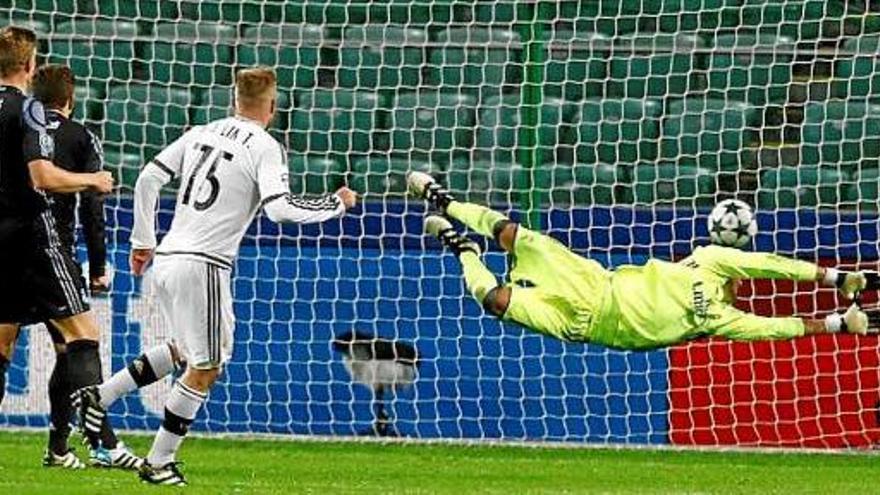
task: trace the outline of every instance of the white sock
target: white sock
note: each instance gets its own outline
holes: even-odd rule
[[[134,360],[124,369],[117,372],[99,387],[99,392],[102,406],[106,409],[120,397],[136,389],[150,384],[171,373],[175,368],[172,352],[169,344],[163,343],[148,350]]]
[[[199,409],[206,399],[207,395],[193,389],[178,381],[174,385],[165,405],[165,418],[155,438],[151,449],[147,457],[147,462],[153,467],[162,467],[174,461],[178,450],[188,430],[189,426],[195,418]]]
[[[822,283],[826,286],[835,287],[837,284],[837,279],[840,273],[840,271],[834,268],[825,268],[825,272]]]
[[[825,327],[828,332],[836,333],[842,331],[843,322],[843,318],[841,314],[833,313],[826,316],[825,321]]]

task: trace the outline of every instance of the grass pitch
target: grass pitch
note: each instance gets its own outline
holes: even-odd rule
[[[263,493],[372,493],[497,493],[506,495],[526,493],[614,493],[657,494],[661,493],[784,494],[816,493],[821,495],[871,493],[876,489],[877,463],[880,459],[869,455],[783,454],[660,451],[403,444],[274,441],[191,438],[184,444],[181,457],[191,486],[181,489],[142,486],[133,472],[91,469],[78,472],[42,468],[39,464],[46,436],[32,433],[0,432],[0,492],[12,495],[35,494],[87,494],[178,493],[196,494]],[[139,453],[146,452],[150,437],[121,435]]]

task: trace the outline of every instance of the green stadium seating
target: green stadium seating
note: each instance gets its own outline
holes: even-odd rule
[[[140,153],[125,153],[113,150],[109,150],[104,152],[104,169],[110,171],[118,182],[124,192],[131,192],[133,189],[140,171],[144,163],[145,163]]]
[[[338,82],[341,87],[363,89],[382,89],[398,91],[408,91],[420,85],[422,67],[424,63],[424,52],[428,39],[427,32],[418,29],[381,25],[354,26],[345,30],[340,48],[340,66],[338,70]]]
[[[424,160],[412,160],[405,158],[394,158],[386,156],[370,156],[358,160],[353,163],[350,184],[353,189],[366,196],[380,199],[390,196],[404,196],[407,190],[406,175],[408,171],[415,170],[436,174],[441,171],[439,167],[433,166]]]
[[[101,121],[103,117],[103,107],[106,101],[103,96],[104,92],[96,87],[85,82],[78,81],[74,93],[74,110],[72,116],[73,119],[79,122],[84,122],[88,124],[94,124]]]
[[[860,169],[853,177],[855,182],[848,186],[844,186],[845,198],[847,202],[856,203],[859,208],[867,210],[880,210],[880,169]]]
[[[705,68],[704,57],[693,51],[704,47],[704,43],[698,36],[682,34],[677,35],[661,33],[654,35],[636,35],[616,39],[612,51],[609,69],[610,80],[608,87],[608,95],[636,98],[682,97],[702,88],[703,84],[698,75]]]
[[[466,200],[483,204],[502,204],[507,205],[516,204],[520,199],[523,192],[529,190],[526,171],[519,164],[489,160],[462,160],[451,163],[447,175],[447,182],[451,190],[456,191],[457,196],[463,196]]]
[[[644,13],[660,16],[655,26],[665,32],[713,32],[719,29],[736,27],[739,23],[739,16],[740,0],[648,0],[643,3]],[[643,21],[643,27],[650,27],[645,25],[647,21]]]
[[[505,162],[514,163],[519,161],[516,153],[520,143],[518,126],[521,120],[521,112],[525,110],[520,101],[521,97],[518,93],[490,99],[480,110],[479,121],[476,132],[476,151],[478,155],[487,158],[491,157],[497,162]],[[546,98],[539,109],[538,140],[538,161],[549,163],[566,160],[559,154],[565,152],[571,145],[569,133],[565,132],[567,124],[571,122],[575,107],[557,98]]]
[[[847,175],[835,169],[804,165],[794,167],[782,167],[765,170],[761,173],[758,197],[758,207],[764,209],[790,209],[806,207],[821,207],[836,208],[841,198],[840,191],[841,184],[847,179]]]
[[[458,91],[473,94],[483,101],[489,98],[500,96],[505,85],[516,85],[521,79],[521,47],[518,34],[512,31],[471,28],[445,30],[440,33],[437,40],[442,46],[432,49],[429,57],[431,82],[446,91]]]
[[[141,52],[150,69],[150,82],[171,83],[189,87],[194,85],[208,87],[216,85],[228,85],[232,83],[233,61],[232,45],[238,42],[236,31],[234,27],[217,23],[189,21],[179,21],[171,23],[161,23],[156,26],[153,41],[141,44]]]
[[[646,205],[669,206],[675,205],[688,206],[707,206],[714,203],[715,185],[715,179],[713,171],[697,167],[667,163],[641,164],[635,167],[633,188],[635,205]]]
[[[661,159],[673,160],[682,165],[698,166],[712,170],[735,171],[739,169],[740,152],[749,144],[757,141],[757,128],[760,117],[759,113],[755,108],[744,102],[731,102],[723,100],[694,97],[670,103],[661,136]]]
[[[836,80],[834,86],[835,95],[840,98],[853,99],[865,99],[876,100],[880,99],[880,59],[877,55],[880,51],[880,35],[868,35],[844,41],[842,52],[856,54],[852,56],[841,56],[836,65]]]
[[[326,36],[324,28],[316,25],[268,24],[246,28],[242,42],[237,48],[237,62],[239,66],[247,67],[257,65],[267,65],[275,68],[279,87],[283,89],[300,88],[312,88],[317,84],[319,68],[321,64],[320,47]]]
[[[233,114],[233,87],[218,87],[194,92],[193,99],[194,104],[191,108],[191,124],[196,125],[201,125],[209,122],[227,117]],[[277,109],[276,117],[270,128],[278,130],[286,130],[286,120],[284,113],[290,109],[289,96],[284,92],[279,92],[276,103]]]
[[[709,57],[708,76],[708,87],[710,96],[735,101],[746,101],[757,106],[764,106],[770,103],[783,104],[787,101],[789,85],[791,84],[795,45],[793,39],[782,37],[767,33],[759,34],[738,34],[717,36],[715,43],[715,49]]]
[[[604,205],[629,204],[633,201],[631,186],[630,167],[608,164],[596,164],[578,163],[572,166],[563,165],[553,166],[551,171],[550,196],[553,205],[589,206],[596,204]]]
[[[290,191],[295,194],[323,194],[335,191],[344,184],[346,168],[340,162],[324,157],[299,155],[295,155],[290,158]]]
[[[456,9],[458,2],[454,0],[391,0],[375,1],[361,0],[352,4],[356,9],[366,10],[366,22],[375,23],[405,25],[412,28],[425,27],[439,28],[448,26],[456,16]],[[344,3],[346,0],[334,0],[338,3]],[[366,8],[358,5],[360,4],[368,4]],[[349,13],[353,9],[349,7]]]
[[[124,20],[135,20],[151,24],[160,19],[174,20],[180,18],[180,2],[175,2],[163,0],[97,0],[97,13],[102,18],[108,18]]]
[[[4,26],[12,24],[28,28],[37,33],[45,33],[50,31],[50,25],[48,20],[33,16],[31,12],[27,12],[19,10],[8,11],[0,10],[0,26]]]
[[[466,156],[472,144],[475,121],[476,100],[473,96],[461,94],[447,93],[428,90],[415,93],[405,93],[398,96],[393,105],[392,121],[388,127],[392,128],[390,150],[394,155],[406,155],[414,159],[426,159],[441,163],[447,163],[458,157]]]
[[[137,36],[137,26],[134,22],[89,19],[63,23],[57,26],[54,37],[49,40],[48,60],[52,63],[64,63],[70,66],[81,82],[87,78],[93,84],[98,80],[105,82],[122,82],[130,80],[132,76],[132,62],[135,57],[134,40]]]
[[[745,0],[741,13],[743,26],[754,28],[766,33],[788,37],[797,41],[823,39],[833,39],[841,33],[845,9],[842,2],[835,0]]]
[[[635,164],[656,159],[660,133],[660,121],[662,114],[662,103],[658,100],[624,99],[606,99],[596,98],[583,102],[580,111],[580,121],[577,127],[576,138],[576,157],[578,162],[589,164],[601,163],[608,164]]]
[[[109,103],[107,107],[104,131],[104,147],[114,147],[128,152],[144,150],[144,156],[152,156],[179,137],[183,132],[187,124],[187,110],[191,102],[190,92],[183,90],[170,89],[166,86],[139,84],[112,87],[108,96]]]
[[[607,36],[596,33],[576,33],[572,31],[547,31],[545,40],[547,44],[546,67],[544,77],[544,91],[546,95],[563,98],[570,101],[580,101],[586,98],[603,96],[608,67],[607,59],[611,49],[611,40]]]
[[[846,169],[877,167],[880,156],[880,105],[831,100],[824,102],[815,102],[807,105],[802,126],[802,162],[811,165],[838,165]]]
[[[359,157],[366,155],[378,147],[374,145],[373,132],[380,127],[378,110],[384,106],[379,94],[342,89],[336,90],[317,89],[312,91],[300,93],[292,116],[292,128],[301,130],[291,134],[292,148],[296,151],[309,154],[322,154],[329,153],[332,158],[351,163]]]

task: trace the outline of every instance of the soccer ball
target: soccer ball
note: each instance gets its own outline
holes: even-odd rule
[[[757,224],[751,207],[745,202],[734,199],[728,199],[717,204],[710,213],[708,220],[708,226],[712,243],[723,246],[740,248],[748,244],[757,232]]]

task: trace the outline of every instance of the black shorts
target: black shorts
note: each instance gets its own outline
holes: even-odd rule
[[[8,229],[0,240],[0,323],[32,324],[53,319],[62,319],[89,311],[86,287],[80,267],[70,250],[64,248],[58,240],[51,220],[44,215],[11,234]]]

